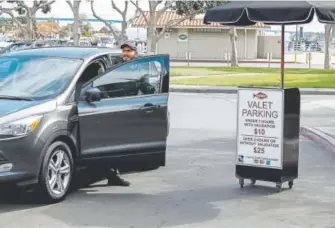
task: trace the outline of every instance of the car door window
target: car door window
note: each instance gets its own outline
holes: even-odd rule
[[[104,94],[103,98],[124,97],[143,95],[155,94],[160,92],[160,73],[159,69],[162,69],[161,63],[156,60],[144,59],[134,61],[123,65],[109,72],[97,79],[93,81],[93,87],[99,88]]]
[[[123,62],[122,56],[115,56],[111,55],[109,56],[110,58],[111,64],[114,65],[118,64]]]
[[[104,73],[106,69],[106,67],[102,60],[98,60],[93,62],[85,69],[85,70],[81,76],[80,78],[80,82],[85,83],[89,81],[95,77]]]
[[[82,98],[82,96],[87,89],[91,87],[92,87],[92,83],[86,84],[95,77],[96,77],[102,74],[106,71],[106,67],[105,64],[102,59],[100,59],[93,62],[85,69],[80,78],[78,82],[78,85],[79,83],[81,89],[79,98]]]

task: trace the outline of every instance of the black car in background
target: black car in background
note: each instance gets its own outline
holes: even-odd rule
[[[0,54],[9,53],[15,51],[24,49],[28,48],[32,45],[34,41],[24,41],[20,42],[16,42],[6,47],[1,50],[0,49]]]
[[[1,50],[0,49],[0,54],[9,53],[15,51],[27,49],[44,47],[59,46],[65,46],[67,45],[67,41],[65,40],[37,40],[35,41],[24,41],[16,42]]]
[[[50,47],[48,48],[35,48],[3,54],[0,59],[0,184],[15,184],[21,186],[36,186],[36,192],[48,202],[58,202],[65,198],[69,190],[76,169],[81,166],[90,167],[94,170],[99,167],[116,167],[122,170],[133,167],[154,169],[165,165],[166,143],[169,130],[168,104],[169,90],[169,55],[153,55],[143,56],[125,63],[116,63],[120,56],[120,51],[107,48],[79,47]]]

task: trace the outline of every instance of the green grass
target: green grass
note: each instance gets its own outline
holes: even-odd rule
[[[276,87],[280,85],[280,73],[271,73],[273,74],[268,74],[257,76],[208,76],[200,78],[180,79],[172,79],[170,83],[177,85],[190,85],[213,86],[270,86],[268,87],[276,86]],[[335,88],[335,72],[331,72],[326,73],[324,72],[316,74],[311,74],[310,71],[307,73],[286,73],[285,78],[285,87],[315,88]],[[295,72],[294,70],[289,72]]]
[[[262,68],[240,67],[171,67],[171,71],[170,75],[172,76],[223,76],[226,74],[250,74],[254,73],[267,74],[280,74],[280,69],[276,68]],[[335,75],[335,71],[330,69],[331,70],[319,69],[298,69],[293,68],[291,69],[285,69],[285,74],[290,75],[296,74],[301,75],[309,74],[322,75]]]

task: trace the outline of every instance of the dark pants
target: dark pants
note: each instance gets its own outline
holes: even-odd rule
[[[106,170],[107,177],[106,175],[107,178],[112,178],[118,176],[119,176],[119,170],[114,168],[108,168],[108,170]]]
[[[108,167],[92,167],[79,172],[76,176],[75,181],[75,185],[79,188],[88,186],[97,182],[99,182],[107,178],[107,179],[111,179],[116,178],[120,175],[117,169],[112,169]]]

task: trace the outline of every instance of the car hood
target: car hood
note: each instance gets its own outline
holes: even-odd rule
[[[32,107],[40,104],[44,102],[42,101],[25,101],[19,100],[21,101],[14,100],[10,100],[0,99],[0,117],[2,117],[16,112],[20,111],[24,109],[30,108]]]

